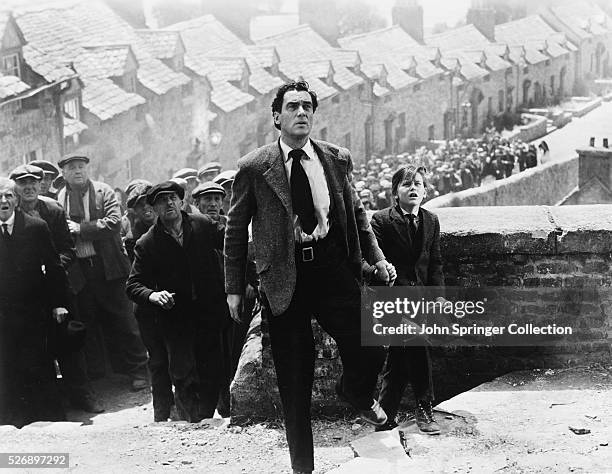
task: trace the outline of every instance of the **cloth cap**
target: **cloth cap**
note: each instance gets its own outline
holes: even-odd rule
[[[27,164],[21,165],[16,168],[10,173],[9,178],[15,181],[26,178],[30,177],[38,180],[42,180],[45,172],[41,168]]]
[[[169,180],[156,185],[151,187],[148,191],[146,195],[147,203],[153,205],[158,197],[163,194],[176,193],[181,200],[184,198],[185,190],[177,182]]]
[[[81,154],[74,153],[72,154],[68,154],[58,161],[58,165],[61,169],[62,168],[69,163],[73,161],[84,161],[85,163],[89,163],[90,161],[88,157]]]
[[[27,164],[34,166],[37,166],[43,170],[44,174],[53,174],[51,175],[56,176],[59,174],[59,170],[56,165],[48,161],[44,160],[34,160]]]
[[[207,181],[197,186],[192,192],[193,198],[198,198],[204,195],[209,194],[221,194],[225,197],[226,193],[225,189],[219,184],[211,181]]]
[[[173,178],[192,179],[190,178],[197,179],[198,175],[198,171],[192,168],[184,168],[175,172],[172,177]]]
[[[127,201],[126,203],[128,208],[134,208],[142,199],[146,199],[146,196],[149,190],[153,187],[151,183],[142,181],[144,182],[137,183],[132,187],[129,193],[127,193]]]

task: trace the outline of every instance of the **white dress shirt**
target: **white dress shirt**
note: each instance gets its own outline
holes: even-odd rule
[[[295,238],[296,242],[305,242],[324,238],[328,234],[329,228],[330,196],[323,166],[309,139],[302,149],[308,157],[301,160],[302,166],[307,176],[310,185],[317,222],[317,226],[311,235],[305,234],[301,229],[298,216],[294,214],[294,222]],[[289,183],[291,179],[291,168],[293,159],[288,156],[293,149],[280,138],[280,145],[283,155],[286,170]]]
[[[0,232],[4,231],[3,225],[7,223],[7,227],[9,235],[13,234],[14,223],[15,219],[15,213],[14,211],[7,221],[0,221]]]

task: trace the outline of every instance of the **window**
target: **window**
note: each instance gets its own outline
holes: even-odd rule
[[[498,112],[503,112],[504,110],[504,92],[503,90],[499,90],[498,93]]]
[[[74,119],[79,120],[80,116],[79,111],[79,106],[77,97],[64,102],[63,109],[65,114]]]
[[[545,62],[546,67],[547,66],[550,66],[550,61],[548,58]]]
[[[398,121],[397,138],[401,139],[406,137],[406,113],[400,113],[398,117]]]
[[[332,103],[337,104],[341,103],[340,102],[340,95],[338,94],[332,97]]]
[[[2,67],[6,75],[16,76],[21,78],[20,67],[20,58],[18,53],[14,53],[16,54],[11,54],[3,57]]]
[[[124,88],[127,92],[134,93],[136,92],[136,78],[134,74],[132,74],[126,77],[124,75]]]
[[[327,138],[328,132],[326,127],[322,128],[320,131],[319,137],[320,135],[321,140],[326,141],[327,141]]]
[[[352,134],[348,133],[344,135],[344,145],[345,147],[350,149],[351,145],[351,135]]]

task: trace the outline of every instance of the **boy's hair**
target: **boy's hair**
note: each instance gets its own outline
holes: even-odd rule
[[[399,186],[404,182],[412,182],[414,179],[416,174],[419,173],[423,179],[424,187],[427,187],[426,178],[425,179],[426,168],[422,166],[416,167],[412,165],[407,165],[401,167],[396,171],[392,177],[392,195],[397,196]]]

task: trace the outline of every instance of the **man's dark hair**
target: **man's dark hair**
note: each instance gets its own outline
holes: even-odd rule
[[[309,84],[305,81],[298,81],[284,84],[280,86],[272,103],[272,113],[276,112],[281,113],[285,93],[290,90],[303,91],[308,92],[311,98],[313,107],[313,113],[317,110],[318,102],[316,92],[309,88]],[[280,125],[274,123],[275,127],[280,130]]]
[[[407,182],[412,182],[414,179],[416,174],[418,173],[422,176],[423,180],[424,187],[428,186],[427,185],[425,176],[426,172],[426,168],[422,166],[418,167],[411,165],[401,167],[396,171],[392,177],[392,195],[397,196],[399,187],[402,183]]]

